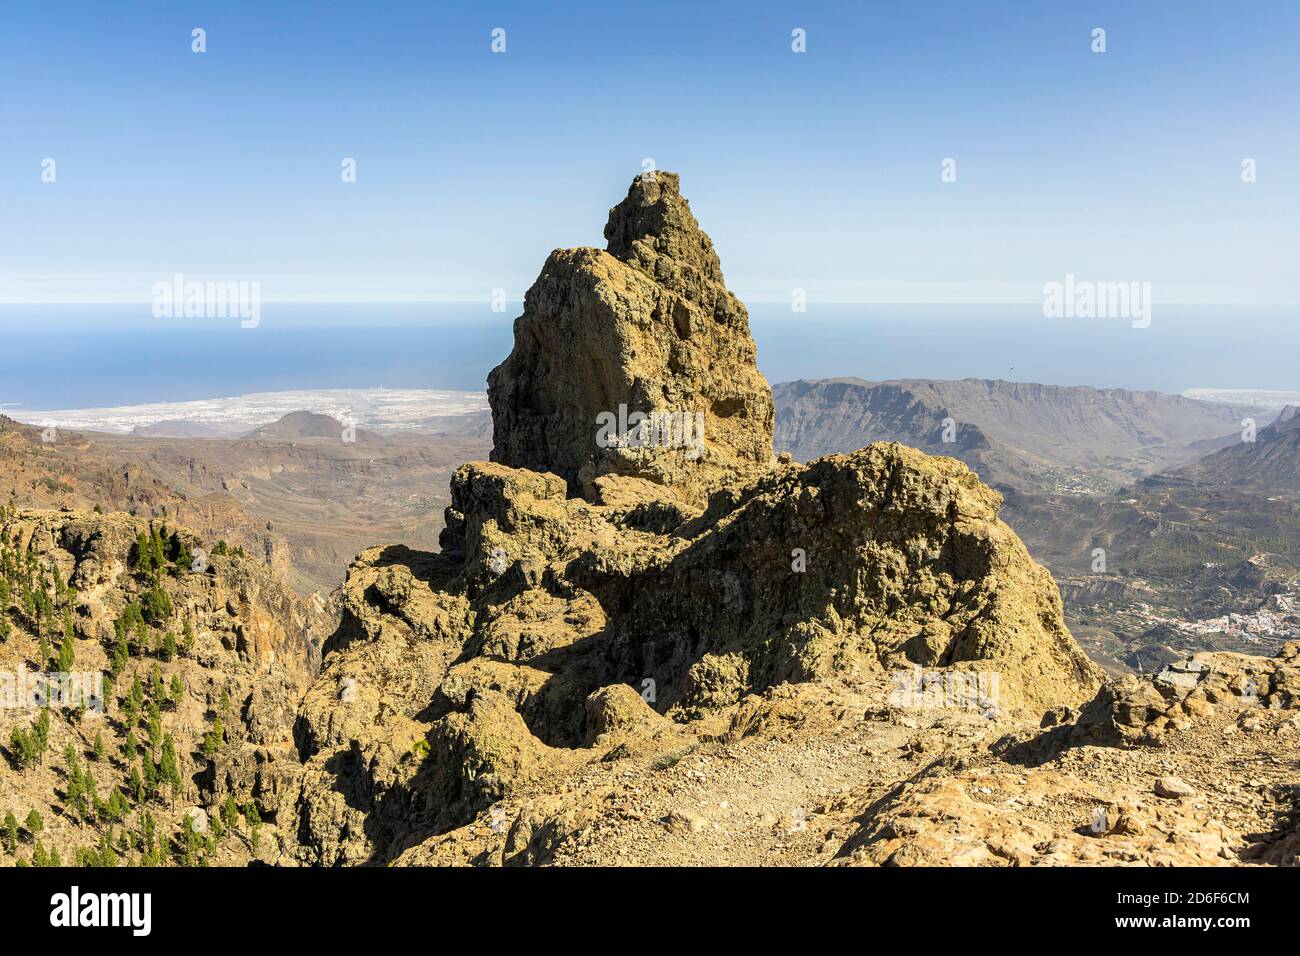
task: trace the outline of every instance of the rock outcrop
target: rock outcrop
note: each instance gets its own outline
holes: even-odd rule
[[[770,389],[757,370],[745,307],[725,287],[719,259],[680,193],[677,174],[659,172],[636,178],[624,200],[612,209],[604,231],[608,251],[586,248],[553,251],[526,297],[524,314],[515,321],[515,348],[487,379],[494,426],[491,460],[513,467],[555,473],[593,497],[593,481],[605,475],[631,475],[669,486],[700,502],[712,488],[764,470],[772,461],[773,402]]]
[[[304,861],[331,864],[382,860],[467,823],[490,805],[578,770],[606,753],[642,754],[696,739],[740,706],[747,724],[765,725],[754,697],[792,684],[867,679],[905,696],[919,672],[939,673],[984,720],[1082,702],[1094,695],[1100,677],[1063,627],[1058,589],[996,515],[1002,499],[959,462],[887,443],[801,465],[773,458],[771,391],[758,372],[744,309],[725,287],[717,256],[680,194],[675,174],[638,178],[605,226],[608,250],[558,250],[549,257],[515,324],[515,350],[488,378],[494,425],[493,462],[466,465],[455,474],[440,555],[374,548],[355,561],[343,591],[343,627],[325,649],[324,672],[300,709],[297,737],[306,765],[298,801]],[[672,427],[636,427],[630,413],[665,417]]]
[[[974,748],[959,760],[940,760],[898,785],[859,815],[835,858],[837,863],[865,865],[1098,865],[1217,866],[1245,863],[1300,865],[1294,773],[1276,754],[1292,750],[1300,735],[1300,642],[1292,641],[1271,659],[1230,653],[1202,653],[1146,679],[1127,678],[1109,683],[1072,721],[1037,732],[1018,730],[986,749]]]

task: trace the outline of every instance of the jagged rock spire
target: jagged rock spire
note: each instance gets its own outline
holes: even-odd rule
[[[575,491],[597,497],[602,476],[631,476],[648,479],[698,503],[710,490],[770,468],[774,411],[770,388],[757,369],[746,309],[725,287],[719,258],[680,193],[678,175],[660,171],[635,178],[625,199],[611,210],[605,230],[609,251],[584,248],[553,251],[525,299],[525,313],[515,321],[515,349],[488,379],[494,426],[493,462],[562,475]]]
[[[720,262],[710,239],[700,228],[686,201],[680,194],[680,180],[676,173],[658,172],[636,177],[625,199],[611,209],[604,233],[610,254],[652,276],[658,282],[698,303],[702,292],[710,286],[723,286],[724,281]]]

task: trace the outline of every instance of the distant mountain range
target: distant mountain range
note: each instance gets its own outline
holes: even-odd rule
[[[1300,522],[1293,499],[1299,489],[1300,417],[1294,405],[1282,412],[1158,393],[971,379],[957,381],[829,379],[776,385],[774,446],[806,461],[887,439],[960,459],[1007,496],[1003,516],[1062,583],[1072,624],[1097,659],[1127,659],[1114,634],[1132,641],[1140,653],[1150,642],[1124,616],[1135,600],[1157,603],[1187,615],[1205,617],[1215,608],[1247,611],[1293,575],[1300,555],[1292,545]],[[48,507],[104,508],[172,519],[239,544],[261,557],[302,593],[333,588],[357,551],[377,541],[434,549],[452,470],[462,462],[487,457],[491,418],[465,401],[439,417],[424,401],[390,394],[376,416],[387,424],[380,432],[358,423],[348,435],[339,417],[303,408],[251,427],[238,425],[250,408],[259,417],[285,396],[244,406],[203,407],[195,419],[166,417],[169,406],[149,406],[149,423],[114,411],[115,434],[57,428],[45,441],[39,429],[0,419],[0,494]],[[1107,576],[1090,571],[1095,547],[1106,548],[1110,562]],[[1241,421],[1250,416],[1264,424],[1253,443],[1242,441]]]
[[[1001,515],[1021,536],[1035,557],[1049,566],[1061,587],[1070,627],[1092,657],[1111,668],[1152,666],[1205,647],[1253,652],[1252,636],[1212,638],[1186,624],[1228,613],[1252,614],[1295,591],[1300,562],[1300,418],[1296,405],[1282,409],[1128,390],[1063,387],[989,380],[868,382],[856,378],[789,382],[775,386],[775,447],[804,460],[853,450],[872,441],[896,441],[960,459],[1007,496]],[[1243,419],[1265,423],[1252,442],[1243,441]]]
[[[1176,470],[1174,474],[1194,482],[1260,491],[1300,492],[1300,406],[1288,404],[1271,424],[1258,430],[1253,441],[1242,440],[1241,436],[1212,454]]]
[[[1158,392],[1057,386],[982,379],[869,381],[853,378],[786,382],[773,387],[776,410],[775,446],[804,461],[826,454],[850,451],[877,440],[899,441],[931,453],[960,458],[994,486],[1016,490],[1084,493],[1109,491],[1140,477],[1195,458],[1235,439],[1244,417],[1267,415],[1259,407],[1200,401]]]

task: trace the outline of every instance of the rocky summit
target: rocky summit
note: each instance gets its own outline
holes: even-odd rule
[[[515,324],[515,349],[488,379],[495,434],[491,463],[466,464],[455,474],[440,554],[373,548],[355,561],[343,591],[343,624],[325,650],[325,669],[300,710],[297,741],[307,761],[298,810],[303,862],[334,864],[390,859],[431,839],[445,841],[492,808],[523,793],[560,792],[596,769],[614,767],[632,776],[705,742],[802,721],[803,693],[863,692],[881,706],[938,672],[983,724],[1078,704],[1095,694],[1101,679],[1064,627],[1058,590],[996,513],[1002,500],[959,462],[888,443],[803,464],[771,455],[773,397],[757,366],[744,308],[725,287],[718,258],[681,195],[676,174],[638,177],[605,226],[608,249],[557,250],[549,257]],[[646,427],[653,414],[701,417],[686,446]],[[626,422],[632,412],[644,415],[639,427],[602,442],[601,424]]]
[[[660,171],[635,179],[625,199],[611,210],[604,232],[608,249],[583,248],[553,251],[526,297],[524,314],[515,321],[513,351],[487,378],[495,441],[490,460],[509,466],[557,474],[594,502],[609,494],[605,476],[630,476],[672,489],[674,496],[699,501],[713,488],[764,472],[772,463],[773,402],[770,388],[757,370],[745,307],[725,287],[719,259],[679,190],[678,175]]]

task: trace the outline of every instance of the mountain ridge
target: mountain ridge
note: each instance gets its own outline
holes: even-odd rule
[[[903,379],[878,382],[843,377],[780,383],[772,388],[778,408],[775,443],[803,459],[829,453],[869,440],[903,440],[936,454],[951,454],[965,461],[994,485],[1021,491],[1112,490],[1134,479],[1197,456],[1197,442],[1216,442],[1238,429],[1242,415],[1257,411],[1148,391],[1048,385],[971,378],[958,380]],[[945,437],[945,418],[953,421]]]
[[[1198,483],[1252,489],[1263,492],[1300,493],[1300,406],[1288,405],[1268,424],[1257,431],[1252,440],[1248,440],[1240,433],[1219,449],[1195,462],[1173,471],[1173,475]]]

